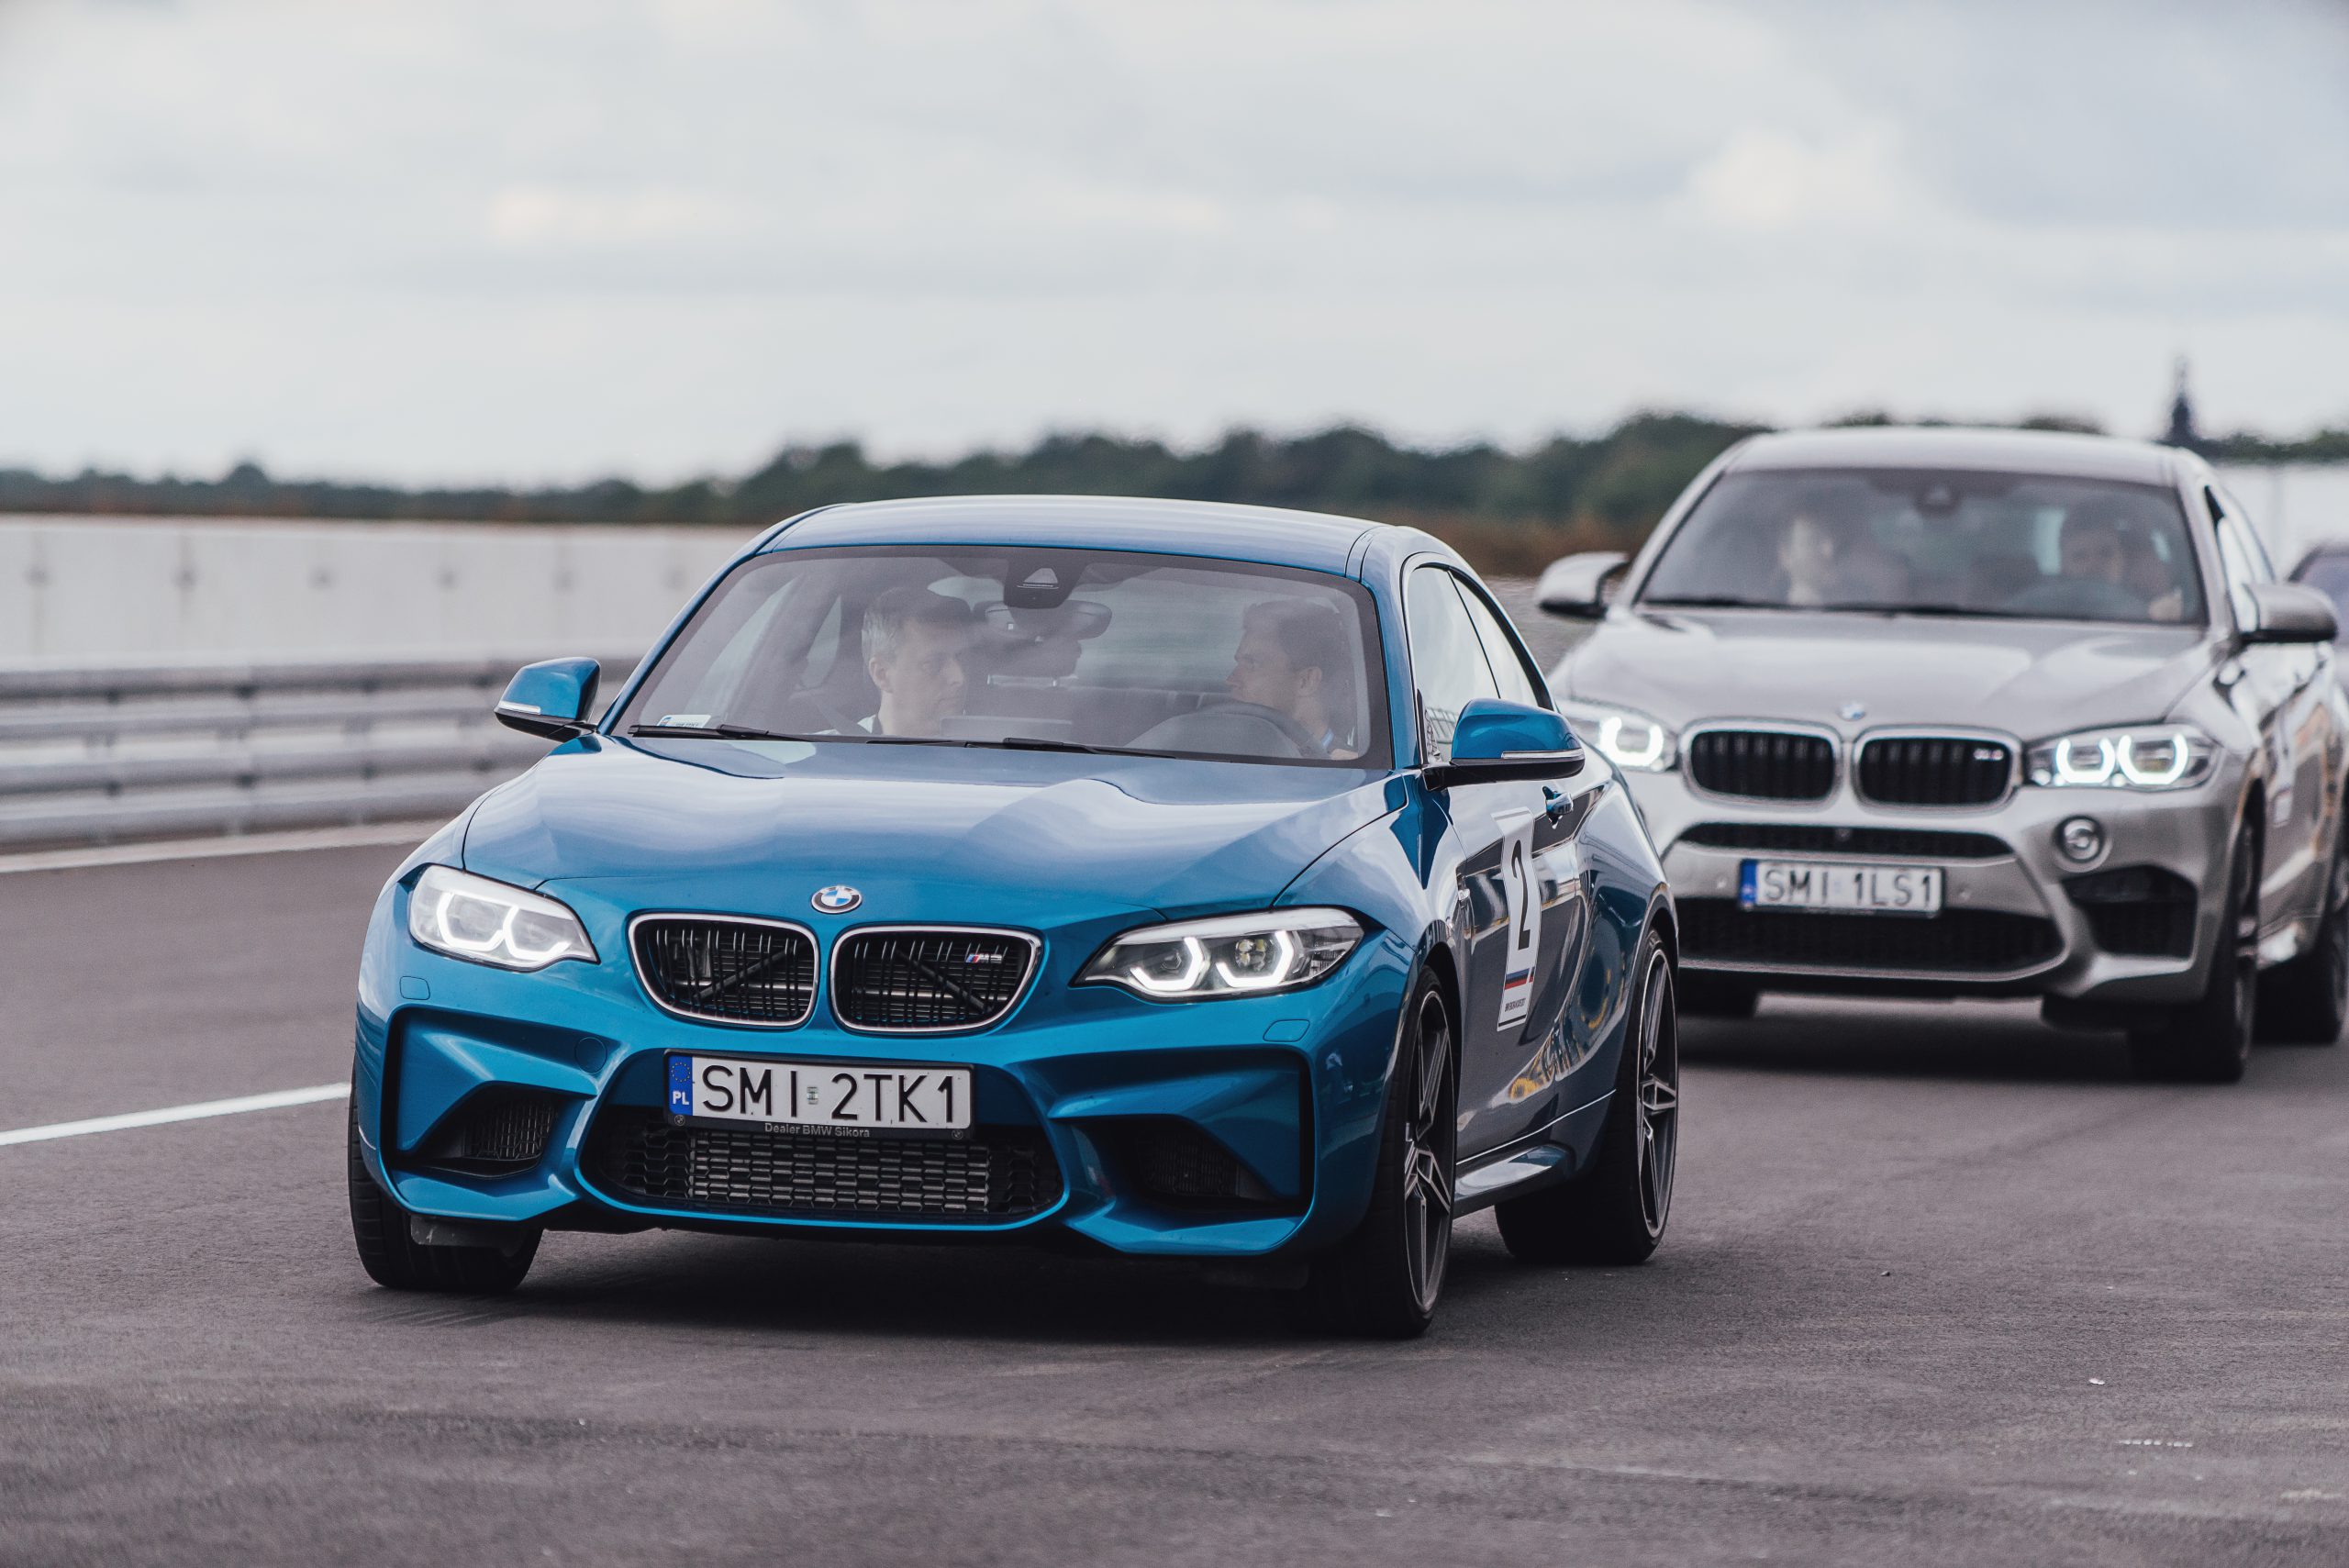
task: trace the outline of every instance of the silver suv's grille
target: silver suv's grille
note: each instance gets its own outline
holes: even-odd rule
[[[1835,756],[1833,742],[1822,736],[1761,729],[1709,729],[1689,738],[1686,752],[1691,776],[1698,786],[1714,794],[1766,799],[1818,800],[1826,798],[1834,789]]]
[[[2013,750],[2001,741],[1981,738],[1922,736],[1873,737],[1861,744],[1854,773],[1860,795],[1880,805],[1959,806],[1990,805],[2004,798],[2011,785],[2014,770]]]

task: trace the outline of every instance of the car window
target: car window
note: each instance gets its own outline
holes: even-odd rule
[[[1406,583],[1406,612],[1415,689],[1419,706],[1423,752],[1431,766],[1450,761],[1450,743],[1461,709],[1475,697],[1497,697],[1500,695],[1475,628],[1447,570],[1423,565],[1411,571]]]
[[[1638,590],[1642,606],[1718,606],[1811,614],[1841,611],[2178,624],[2205,623],[2204,594],[2178,494],[2169,486],[2025,473],[1850,468],[1733,472],[1714,484],[1665,539]]]
[[[733,569],[662,656],[615,727],[696,730],[728,726],[819,740],[902,740],[981,747],[1017,740],[1189,756],[1384,767],[1389,752],[1375,610],[1361,584],[1323,573],[1218,560],[1114,550],[977,548],[787,549],[755,557]]]
[[[2273,580],[2272,569],[2242,517],[2213,492],[2206,491],[2206,499],[2211,508],[2221,562],[2237,625],[2247,628],[2256,623],[2256,610],[2250,598],[2249,584]]]
[[[1455,585],[1480,639],[1501,698],[1531,706],[1547,706],[1541,684],[1517,645],[1492,607],[1468,584],[1455,580]]]

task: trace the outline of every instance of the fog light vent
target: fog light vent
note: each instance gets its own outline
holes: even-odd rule
[[[552,1135],[557,1097],[542,1093],[493,1088],[478,1092],[463,1102],[430,1141],[422,1157],[430,1163],[479,1172],[509,1171],[534,1165],[543,1155]]]
[[[1220,1142],[1186,1120],[1148,1118],[1129,1124],[1110,1138],[1133,1180],[1148,1196],[1163,1201],[1194,1205],[1261,1204],[1274,1201],[1274,1195]]]
[[[2197,894],[2192,883],[2165,868],[2138,864],[2065,879],[2065,893],[2087,917],[2093,937],[2102,950],[2119,955],[2185,957],[2192,953]]]

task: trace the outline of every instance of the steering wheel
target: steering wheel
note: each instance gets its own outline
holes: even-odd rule
[[[1319,741],[1308,736],[1292,717],[1272,706],[1232,699],[1223,699],[1203,706],[1199,711],[1253,717],[1271,725],[1286,740],[1292,743],[1300,756],[1318,756],[1323,754]]]

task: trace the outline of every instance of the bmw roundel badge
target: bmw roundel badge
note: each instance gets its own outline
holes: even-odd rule
[[[863,896],[859,889],[846,884],[833,884],[818,890],[811,897],[811,905],[818,910],[828,913],[840,914],[853,910],[861,905]]]

